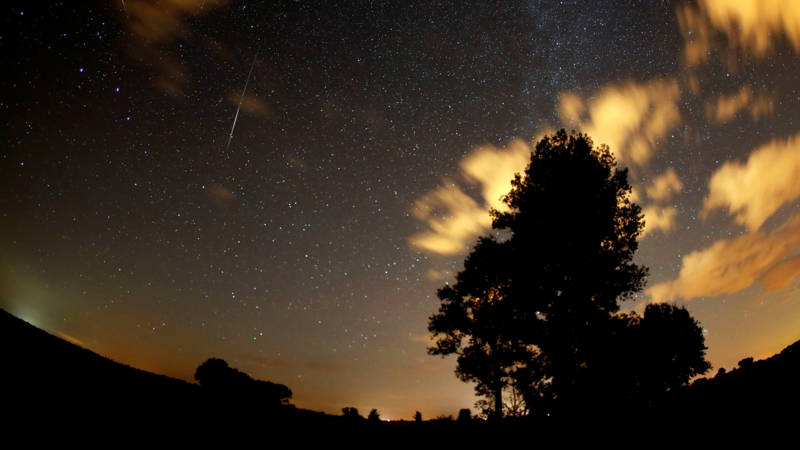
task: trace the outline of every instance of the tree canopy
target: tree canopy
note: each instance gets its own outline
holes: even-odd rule
[[[537,142],[526,170],[513,178],[511,191],[503,198],[506,209],[491,211],[496,236],[480,237],[453,285],[447,285],[436,291],[441,302],[439,311],[429,318],[429,329],[437,339],[429,351],[436,355],[458,354],[457,376],[464,381],[475,381],[477,393],[494,401],[493,414],[501,416],[503,389],[509,386],[521,395],[529,407],[533,404],[584,402],[598,391],[600,382],[614,381],[613,386],[622,389],[620,380],[637,381],[620,374],[624,365],[611,362],[626,362],[636,357],[629,342],[635,330],[644,337],[660,331],[674,339],[663,348],[648,348],[649,367],[655,367],[680,353],[669,374],[645,373],[641,366],[635,373],[649,378],[661,390],[687,382],[689,377],[707,370],[702,333],[687,311],[664,306],[648,308],[644,319],[635,314],[618,315],[621,302],[633,298],[644,286],[648,270],[632,261],[644,226],[641,208],[630,200],[631,188],[627,180],[627,169],[617,169],[615,159],[606,146],[595,147],[587,135],[560,131]]]
[[[292,392],[286,385],[251,378],[248,374],[231,367],[224,360],[217,358],[210,358],[196,368],[195,379],[203,389],[212,394],[217,395],[221,394],[236,397],[240,399],[249,398],[256,399],[267,406],[287,405],[292,396]]]

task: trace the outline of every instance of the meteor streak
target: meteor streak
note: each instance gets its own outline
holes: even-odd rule
[[[230,131],[229,136],[226,147],[226,152],[230,145],[231,141],[233,137],[235,127],[237,122],[241,107],[246,91],[250,79],[258,56],[258,51],[255,56],[246,80],[237,108],[233,122],[232,127]]]

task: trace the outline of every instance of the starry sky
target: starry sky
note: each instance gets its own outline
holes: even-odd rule
[[[439,308],[435,290],[454,278],[475,239],[489,229],[489,207],[498,207],[514,173],[523,170],[535,139],[562,127],[584,131],[598,144],[606,144],[629,171],[635,199],[644,209],[646,227],[636,261],[651,268],[646,290],[624,309],[640,310],[649,302],[671,301],[686,306],[703,325],[713,372],[746,356],[767,357],[800,337],[800,7],[795,1],[707,0],[696,2],[612,1],[397,2],[189,0],[4,1],[0,42],[4,67],[0,90],[0,307],[61,337],[138,368],[190,380],[200,362],[215,355],[255,377],[289,385],[296,406],[336,413],[346,406],[379,410],[384,418],[410,418],[417,409],[427,418],[473,406],[473,386],[456,380],[454,359],[428,356],[427,318]]]

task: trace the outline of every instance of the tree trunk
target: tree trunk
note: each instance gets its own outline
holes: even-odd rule
[[[495,403],[494,407],[495,411],[495,419],[501,419],[503,416],[503,409],[502,392],[503,386],[502,382],[496,382],[494,397]]]

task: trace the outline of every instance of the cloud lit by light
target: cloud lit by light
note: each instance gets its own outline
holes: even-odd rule
[[[708,118],[718,123],[723,123],[728,121],[735,117],[740,111],[745,110],[749,111],[750,115],[753,119],[757,119],[765,115],[772,113],[774,109],[774,99],[768,96],[762,95],[754,95],[750,87],[744,86],[736,93],[719,97],[715,102],[710,102],[706,104],[706,114]]]
[[[705,62],[715,46],[722,45],[714,34],[719,33],[727,39],[727,44],[745,49],[758,57],[763,57],[770,53],[778,39],[784,37],[789,41],[796,51],[800,51],[800,3],[793,0],[700,0],[697,5],[683,4],[677,10],[679,21],[685,40],[685,60],[689,66]]]
[[[769,232],[759,230],[748,233],[736,238],[720,240],[710,246],[683,256],[681,269],[677,279],[656,284],[645,291],[653,301],[669,301],[681,298],[688,300],[699,297],[709,297],[737,292],[750,286],[757,280],[772,266],[794,251],[800,244],[800,212],[774,230]],[[772,275],[783,281],[784,276]]]
[[[727,162],[712,175],[709,185],[709,194],[704,203],[703,214],[707,216],[709,212],[717,208],[726,208],[734,216],[737,223],[747,226],[751,230],[756,230],[775,212],[783,205],[797,198],[800,194],[800,134],[786,140],[774,140],[753,151],[745,162],[731,161]]]
[[[767,292],[777,291],[788,287],[795,278],[800,275],[800,256],[794,256],[781,261],[771,268],[758,279],[759,283],[762,284]]]
[[[416,201],[411,213],[429,229],[409,237],[409,242],[412,247],[432,253],[443,255],[453,255],[465,252],[477,236],[491,227],[490,208],[503,210],[507,207],[500,199],[511,190],[511,182],[515,174],[523,171],[530,159],[531,147],[520,140],[514,140],[505,148],[499,148],[489,145],[476,148],[461,161],[460,166],[461,184],[454,181],[446,181],[444,185],[424,195]],[[476,199],[466,193],[467,187],[475,188],[480,194]]]
[[[677,214],[677,209],[673,206],[666,206],[651,205],[643,207],[642,211],[644,218],[645,226],[642,234],[642,238],[656,231],[667,232],[671,231],[675,225]]]
[[[655,178],[652,183],[646,187],[647,197],[655,201],[666,201],[670,199],[683,188],[683,184],[678,177],[676,172],[673,168],[669,168],[666,172]]]
[[[566,124],[575,123],[597,143],[606,143],[622,165],[646,165],[658,149],[657,143],[671,129],[675,128],[680,122],[680,113],[678,107],[680,93],[677,81],[670,79],[657,79],[645,83],[627,82],[607,86],[601,89],[590,98],[582,101],[575,94],[565,93],[560,97],[559,110],[562,121]]]
[[[262,100],[256,96],[248,92],[244,97],[241,97],[241,110],[244,112],[255,116],[266,117],[270,117],[270,110],[267,104]],[[230,104],[237,106],[239,105],[241,92],[231,92],[227,98]]]

